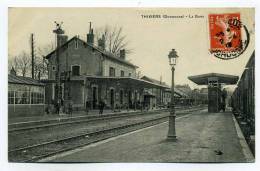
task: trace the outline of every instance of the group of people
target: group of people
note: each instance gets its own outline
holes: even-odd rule
[[[72,101],[70,101],[65,105],[67,105],[65,108],[64,101],[62,98],[61,100],[57,100],[57,101],[52,100],[52,104],[54,108],[54,110],[51,109],[51,105],[49,103],[45,109],[46,114],[48,114],[52,113],[51,111],[53,111],[53,113],[57,114],[60,114],[60,112],[67,113],[70,115],[72,115],[73,107]]]
[[[72,115],[73,109],[73,104],[71,100],[65,103],[63,99],[55,101],[53,99],[52,104],[53,105],[48,104],[44,111],[48,114],[52,113],[59,114],[62,112],[63,113],[68,113],[66,114]],[[132,107],[136,109],[144,110],[148,110],[149,106],[147,105],[143,102],[137,102],[131,105],[131,106],[128,104],[121,105],[115,104],[115,107],[111,109],[116,112],[122,110],[120,109],[125,109],[129,110],[130,107]],[[102,100],[100,100],[98,104],[99,114],[103,114],[104,110],[105,106],[106,108],[106,103]],[[85,105],[86,113],[87,114],[88,114],[90,109],[91,109],[92,104],[90,101],[86,101]],[[52,106],[54,107],[51,107]]]
[[[140,102],[136,102],[136,104],[132,104],[130,107],[130,105],[126,103],[122,105],[116,104],[115,105],[112,109],[114,112],[118,112],[122,109],[124,109],[129,110],[130,108],[131,107],[137,109],[144,110],[148,110],[149,106],[143,102],[142,103]],[[103,114],[104,108],[106,107],[106,103],[102,100],[100,100],[97,106],[99,111],[99,114]],[[92,104],[93,105],[90,101],[86,101],[85,105],[86,109],[86,113],[88,114],[90,109],[91,109]]]
[[[102,100],[101,99],[98,105],[99,113],[99,114],[103,114],[103,111],[106,105],[104,101]],[[91,109],[91,105],[90,101],[86,101],[85,105],[86,109],[86,113],[87,115],[90,109]]]

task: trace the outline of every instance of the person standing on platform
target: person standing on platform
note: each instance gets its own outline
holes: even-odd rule
[[[68,108],[69,114],[69,116],[72,116],[73,106],[72,101],[70,101],[69,104]]]
[[[86,104],[86,114],[88,114],[90,107],[90,103],[87,99]]]
[[[225,88],[224,88],[221,93],[221,96],[222,100],[221,98],[222,103],[221,104],[221,108],[223,111],[224,113],[225,111],[226,106],[226,102],[227,92]]]
[[[105,104],[103,100],[102,99],[99,103],[99,113],[100,115],[103,114],[103,110],[105,106]]]
[[[60,102],[58,100],[55,104],[56,112],[56,114],[59,114],[60,110]]]

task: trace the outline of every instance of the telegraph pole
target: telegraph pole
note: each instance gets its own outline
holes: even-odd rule
[[[34,79],[34,35],[32,32],[31,37],[31,69],[32,79]]]
[[[61,44],[60,40],[60,36],[64,34],[64,30],[62,30],[61,26],[63,23],[64,22],[58,23],[55,21],[56,27],[54,31],[53,29],[53,33],[57,34],[56,35],[56,43],[57,41],[56,46],[56,75],[55,79],[56,83],[55,87],[56,89],[55,88],[56,92],[55,90],[56,103],[59,105],[61,105],[61,84],[60,69],[59,52],[59,48]]]

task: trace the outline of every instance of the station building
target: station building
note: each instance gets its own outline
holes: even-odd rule
[[[10,118],[19,116],[25,117],[27,116],[40,115],[44,114],[45,104],[45,85],[37,80],[27,77],[17,76],[13,68],[8,76],[8,117]]]
[[[101,100],[105,102],[107,108],[113,109],[117,107],[122,108],[139,108],[141,103],[150,108],[157,107],[160,105],[165,105],[169,100],[169,87],[164,83],[152,81],[146,78],[138,78],[136,72],[137,66],[126,60],[126,55],[125,50],[121,50],[119,56],[110,53],[105,50],[104,38],[100,39],[97,46],[94,45],[94,38],[93,29],[90,28],[87,37],[87,41],[83,40],[76,36],[68,40],[66,36],[61,36],[57,38],[61,45],[58,50],[59,52],[59,70],[61,74],[65,73],[65,76],[61,78],[62,82],[61,87],[61,96],[64,101],[71,100],[74,108],[83,109],[89,104],[90,109],[97,109],[98,105]],[[45,80],[46,86],[46,103],[52,103],[57,95],[55,89],[56,84],[55,80],[57,72],[57,62],[56,58],[57,51],[56,49],[45,57],[49,61],[48,70],[48,80]],[[180,96],[177,92],[175,96]]]

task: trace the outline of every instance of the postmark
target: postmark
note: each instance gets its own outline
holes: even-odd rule
[[[215,57],[226,60],[235,58],[240,56],[246,49],[249,43],[250,38],[249,35],[248,31],[246,27],[241,21],[240,17],[240,13],[232,13],[228,14],[209,14],[209,19],[210,41],[210,51]]]

